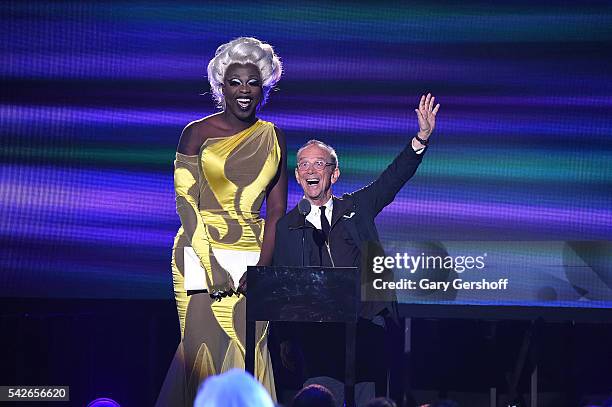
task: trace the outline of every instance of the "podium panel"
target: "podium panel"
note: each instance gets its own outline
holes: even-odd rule
[[[335,268],[317,267],[249,267],[247,273],[247,320],[261,321],[330,322],[356,322],[360,297],[360,282],[358,269],[353,267],[339,267]]]
[[[246,338],[245,361],[247,371],[254,373],[255,341],[255,321],[307,322],[341,322],[345,324],[345,401],[347,407],[354,407],[355,361],[355,339],[360,299],[360,281],[359,270],[354,267],[327,268],[323,267],[270,267],[256,266],[247,268]]]

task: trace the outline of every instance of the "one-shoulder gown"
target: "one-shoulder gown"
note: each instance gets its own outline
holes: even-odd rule
[[[184,287],[185,273],[185,248],[193,250],[206,274],[206,282],[209,290],[225,290],[236,287],[247,266],[257,264],[263,239],[264,221],[259,214],[265,195],[267,186],[276,175],[281,158],[281,151],[272,122],[259,120],[250,127],[229,137],[206,139],[197,157],[176,153],[174,178],[177,211],[183,224],[175,237],[172,258],[172,274],[181,332],[181,340],[157,400],[157,406],[192,406],[199,385],[208,377],[236,367],[245,368],[244,350],[246,325],[244,296],[225,297],[219,302],[212,300],[207,292],[188,295]],[[255,375],[275,400],[274,380],[267,344],[268,322],[257,322]]]

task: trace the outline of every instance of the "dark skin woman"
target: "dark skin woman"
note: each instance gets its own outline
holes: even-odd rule
[[[226,107],[223,111],[191,123],[184,129],[180,139],[177,151],[186,155],[197,155],[201,147],[207,138],[222,138],[231,136],[253,125],[258,119],[256,115],[257,106],[261,103],[263,95],[259,70],[254,64],[232,64],[227,69],[223,85],[223,93],[226,103]],[[274,127],[282,153],[282,158],[277,175],[268,186],[266,194],[266,219],[263,242],[258,265],[271,265],[274,246],[276,223],[285,213],[287,198],[286,149],[285,136],[281,129]],[[246,293],[246,275],[242,276],[238,289],[239,293]],[[221,296],[232,295],[231,291],[221,292]],[[241,100],[250,100],[242,103]]]

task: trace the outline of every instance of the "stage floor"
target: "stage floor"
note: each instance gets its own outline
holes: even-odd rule
[[[153,404],[179,340],[179,327],[173,300],[92,300],[70,299],[0,299],[1,362],[0,385],[70,385],[71,405],[84,405],[97,397],[109,397],[126,406],[147,406]],[[469,406],[488,405],[490,387],[497,387],[499,396],[506,391],[505,373],[513,370],[521,345],[523,334],[529,325],[528,321],[501,321],[412,319],[410,327],[409,353],[401,355],[410,374],[405,377],[406,388],[418,403],[429,402],[445,394]],[[585,395],[610,395],[612,379],[608,362],[612,359],[612,324],[545,323],[541,329],[536,353],[527,359],[528,368],[537,356],[541,407],[564,400],[575,405]],[[523,375],[518,387],[524,392],[529,391],[529,375]]]

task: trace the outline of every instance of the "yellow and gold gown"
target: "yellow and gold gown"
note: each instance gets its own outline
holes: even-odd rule
[[[174,241],[172,260],[173,283],[180,324],[181,340],[157,401],[157,406],[192,406],[198,386],[209,376],[221,373],[235,367],[244,368],[246,317],[244,296],[225,297],[219,302],[212,300],[207,292],[188,296],[184,286],[185,266],[185,247],[192,247],[206,273],[206,282],[209,290],[225,290],[237,287],[240,277],[248,265],[256,265],[263,239],[264,221],[259,214],[268,184],[276,175],[281,158],[281,152],[272,123],[259,120],[250,127],[229,137],[207,139],[201,147],[198,156],[188,156],[177,152],[176,156],[174,178],[177,210],[182,224]],[[267,343],[268,322],[257,322],[255,375],[275,400],[274,378]]]

